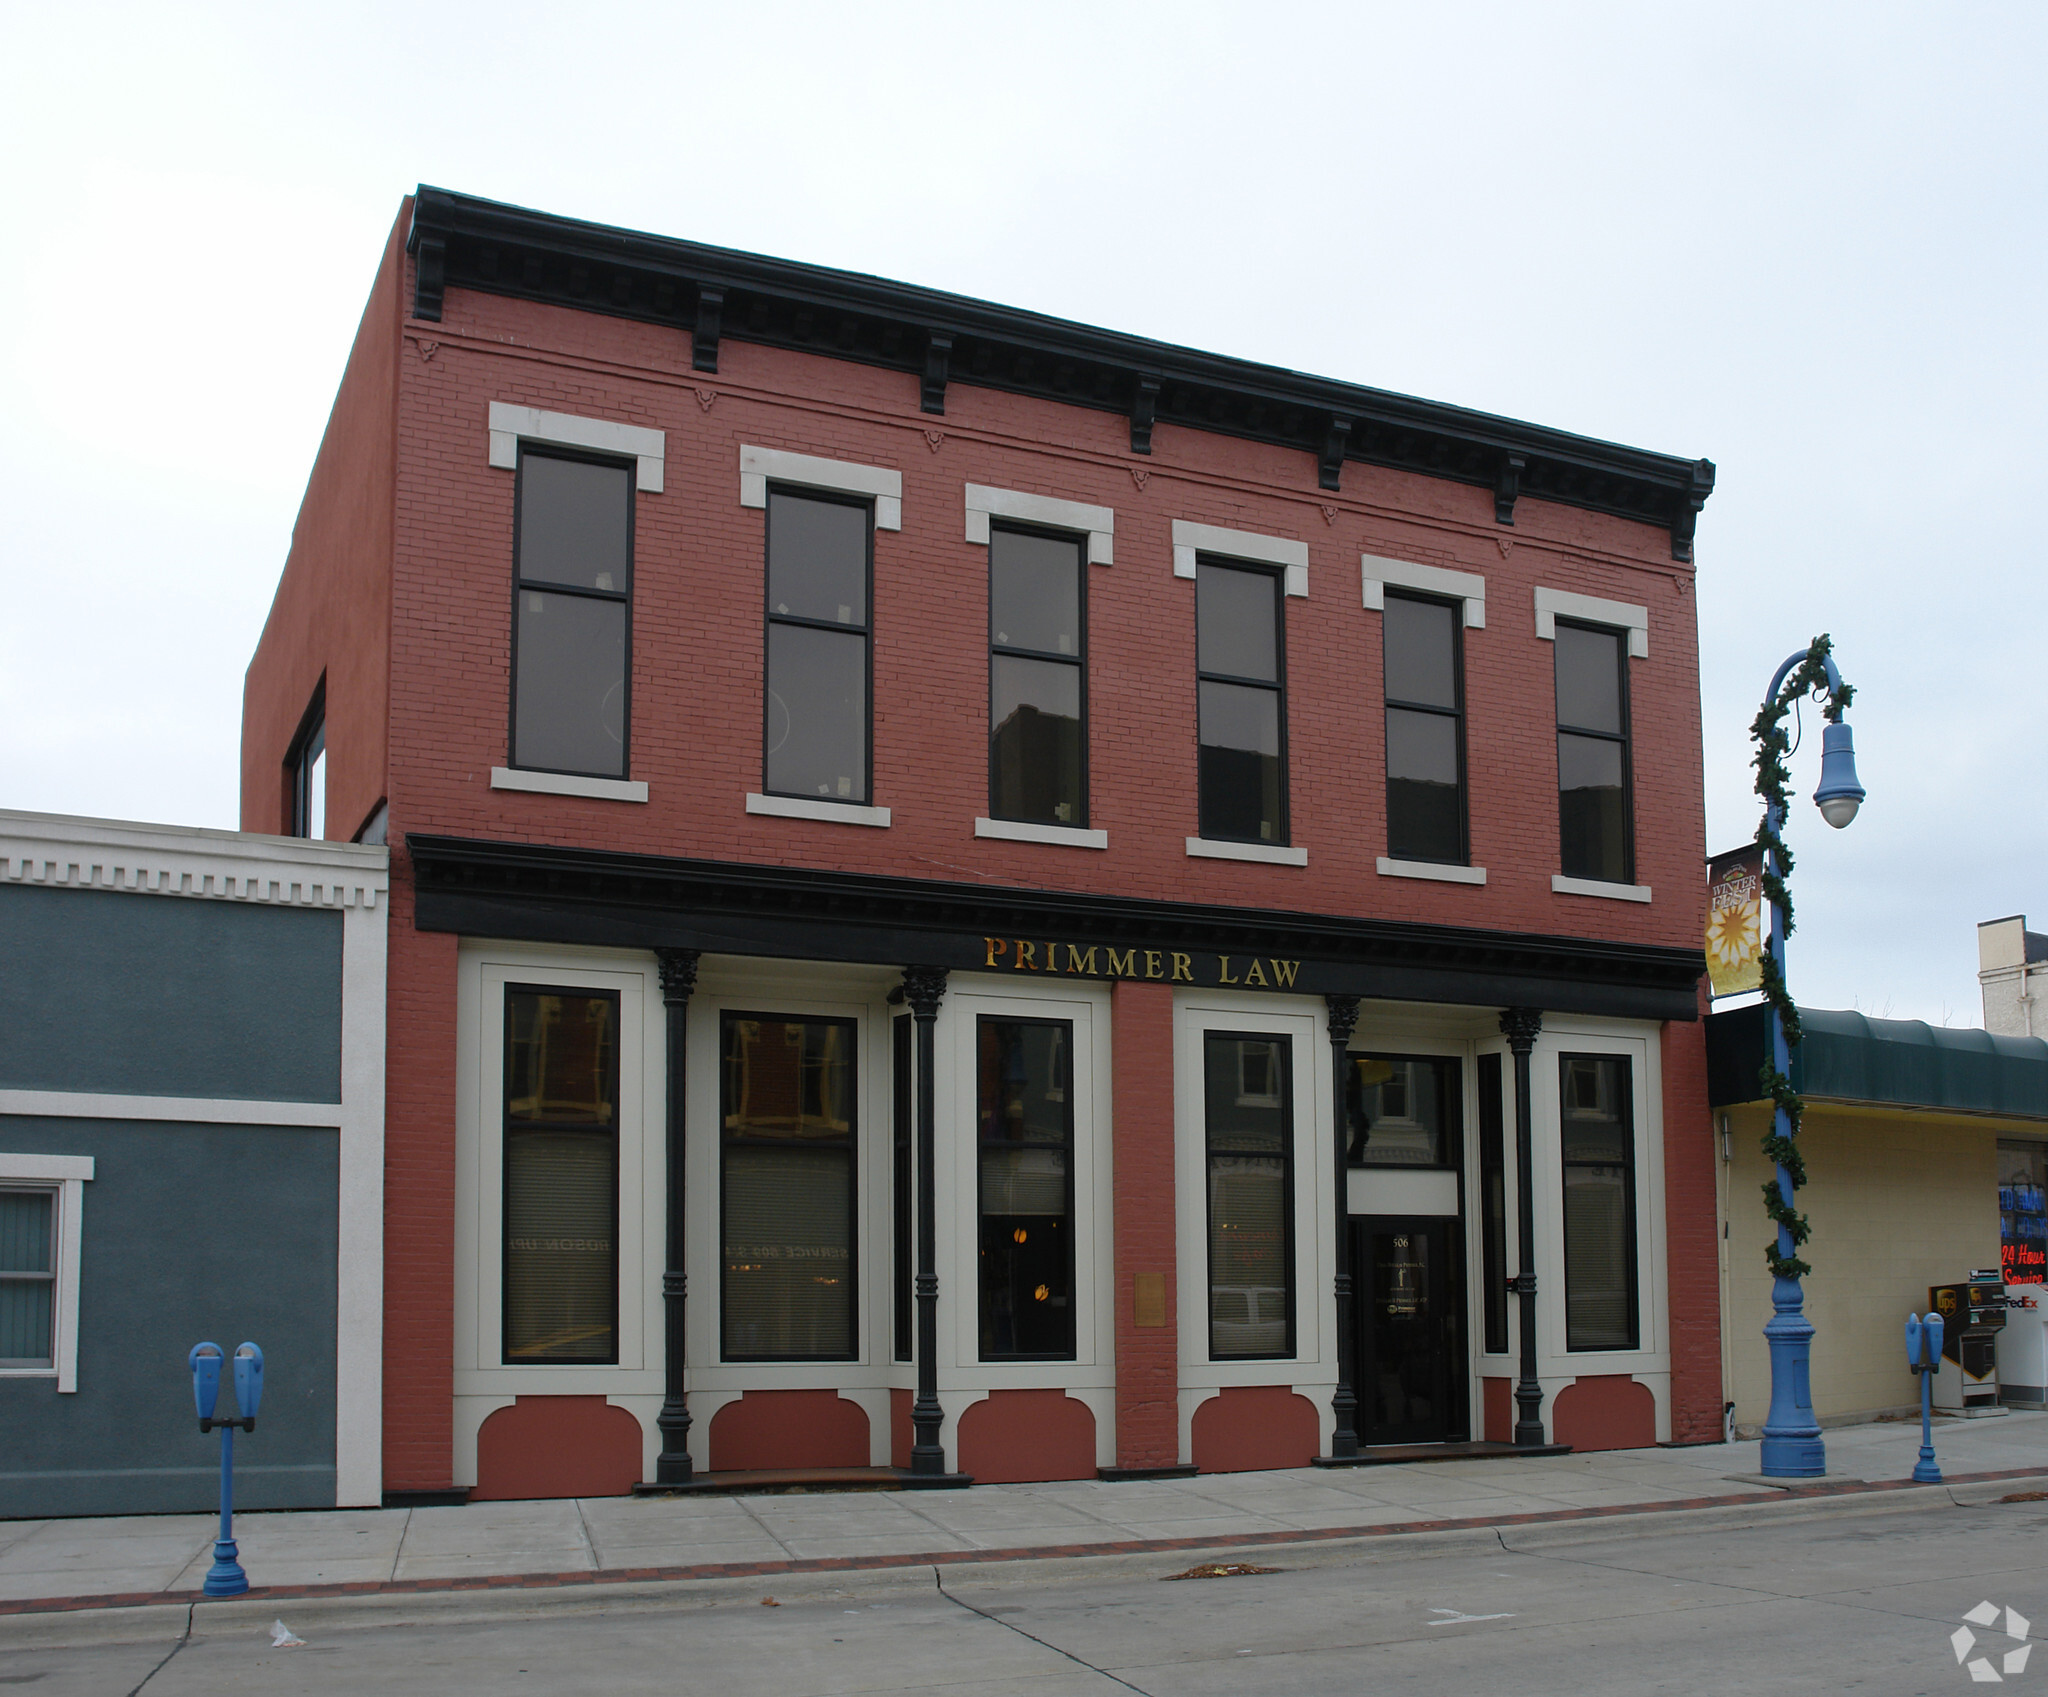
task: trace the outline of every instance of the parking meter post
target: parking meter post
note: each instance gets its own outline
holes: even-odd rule
[[[232,1527],[233,1500],[232,1479],[234,1430],[239,1427],[252,1432],[262,1392],[263,1358],[259,1347],[246,1341],[238,1348],[231,1367],[237,1394],[237,1416],[222,1418],[217,1413],[225,1355],[218,1345],[206,1341],[194,1347],[187,1360],[194,1376],[194,1394],[202,1433],[218,1428],[221,1441],[219,1524],[213,1563],[202,1584],[202,1594],[209,1597],[235,1596],[247,1592],[250,1584],[241,1565]]]
[[[1923,1321],[1909,1316],[1907,1330],[1909,1364],[1919,1380],[1922,1421],[1922,1438],[1917,1461],[1910,1478],[1917,1483],[1938,1484],[1943,1482],[1931,1441],[1931,1396],[1933,1377],[1940,1364],[1943,1328],[1939,1314],[1931,1313]]]

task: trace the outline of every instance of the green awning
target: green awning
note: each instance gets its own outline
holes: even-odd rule
[[[1858,1012],[1801,1008],[1804,1041],[1793,1051],[1791,1073],[1794,1087],[1806,1097],[1871,1105],[1978,1113],[2048,1121],[2048,1040],[1997,1036],[1978,1029],[1937,1028],[1918,1021],[1872,1019]],[[1718,1107],[1763,1099],[1759,1073],[1767,1054],[1768,1009],[1760,1004],[1710,1016],[1706,1022],[1710,1099]]]

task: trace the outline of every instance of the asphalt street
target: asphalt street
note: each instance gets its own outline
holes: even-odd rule
[[[291,1620],[308,1642],[278,1650],[252,1621],[199,1618],[189,1637],[3,1650],[0,1685],[50,1697],[209,1697],[245,1693],[735,1693],[980,1693],[1041,1697],[1138,1691],[1152,1697],[1201,1697],[1213,1693],[1459,1693],[1484,1689],[1583,1697],[1609,1692],[1946,1694],[1977,1685],[1950,1642],[1968,1612],[1989,1601],[2002,1611],[1966,1652],[1998,1672],[2013,1649],[2005,1607],[2048,1632],[2048,1502],[1879,1509],[1867,1504],[1765,1524],[1686,1527],[1680,1515],[1633,1534],[1611,1521],[1515,1528],[1438,1547],[1387,1540],[1340,1548],[1292,1547],[1252,1552],[1272,1572],[1165,1582],[1186,1558],[1086,1558],[803,1577],[767,1606],[771,1585],[674,1586],[611,1603],[594,1594],[533,1613],[435,1618],[351,1625],[342,1615]],[[2048,1683],[2047,1655],[1998,1682],[2022,1690]]]

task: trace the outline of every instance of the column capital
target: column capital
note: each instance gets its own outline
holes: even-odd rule
[[[671,1006],[686,1005],[694,992],[701,951],[687,948],[656,948],[656,953],[664,1004]]]
[[[1352,995],[1329,994],[1325,998],[1328,1014],[1328,1032],[1330,1043],[1341,1047],[1348,1043],[1356,1028],[1358,1018],[1360,998]]]
[[[903,991],[915,1018],[922,1020],[934,1020],[947,986],[948,970],[940,967],[912,966],[903,969]]]
[[[1512,1052],[1518,1055],[1528,1055],[1542,1029],[1542,1010],[1524,1007],[1511,1007],[1502,1012],[1499,1019],[1500,1030],[1507,1039]]]

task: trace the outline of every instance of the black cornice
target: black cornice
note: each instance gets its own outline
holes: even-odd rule
[[[981,938],[998,937],[1300,959],[1300,992],[1487,1006],[1527,1005],[1559,1011],[1664,1020],[1697,1018],[1695,987],[1705,965],[1702,951],[1574,938],[1054,891],[1012,888],[409,834],[418,929],[509,939],[641,948],[686,947],[721,953],[972,969],[986,967]]]
[[[715,372],[720,339],[756,342],[901,370],[919,379],[922,411],[942,414],[947,384],[971,384],[1119,413],[1129,419],[1132,452],[1149,454],[1155,421],[1297,449],[1312,458],[1319,488],[1336,489],[1346,461],[1389,467],[1495,490],[1497,521],[1509,525],[1517,497],[1556,501],[1667,529],[1674,560],[1691,561],[1695,520],[1714,487],[1714,464],[1657,454],[1429,401],[1175,346],[887,280],[572,220],[424,186],[417,193],[407,249],[417,257],[414,315],[438,321],[446,288],[467,288],[667,325],[690,337],[694,369]]]

